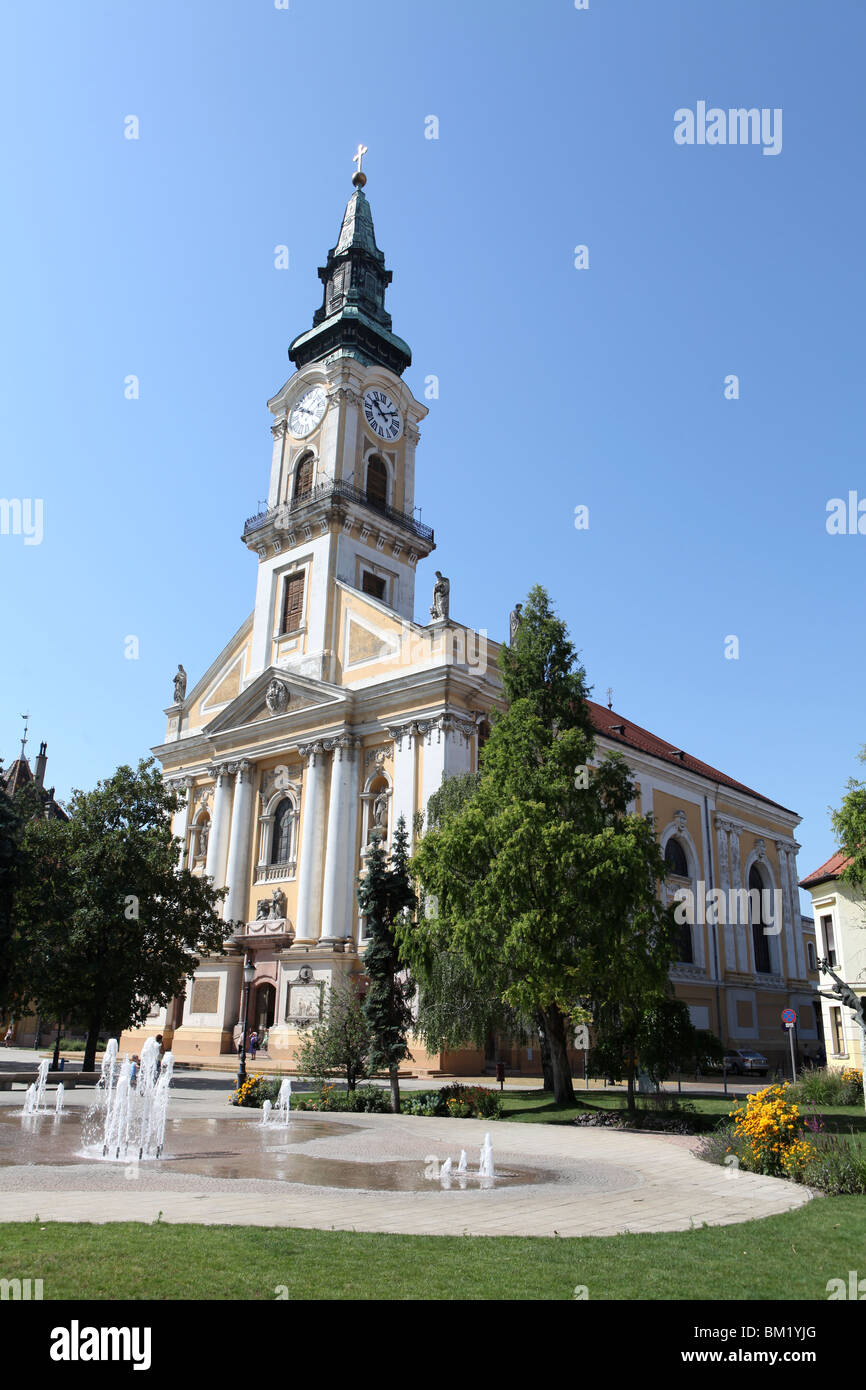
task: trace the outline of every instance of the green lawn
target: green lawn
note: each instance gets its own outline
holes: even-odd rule
[[[856,1196],[814,1200],[797,1211],[747,1224],[674,1233],[574,1239],[435,1237],[186,1225],[15,1223],[2,1226],[6,1277],[44,1279],[44,1299],[275,1299],[279,1285],[295,1300],[572,1300],[576,1285],[586,1286],[589,1299],[717,1300],[740,1299],[825,1300],[827,1280],[847,1277],[848,1269],[861,1267],[866,1231],[866,1202]]]
[[[517,1122],[567,1124],[572,1122],[577,1115],[596,1110],[626,1109],[626,1097],[620,1094],[606,1094],[592,1091],[580,1092],[576,1090],[575,1104],[556,1105],[550,1092],[535,1090],[520,1091],[512,1090],[503,1092],[503,1120]],[[818,1111],[824,1118],[825,1128],[847,1135],[853,1129],[859,1144],[866,1148],[866,1114],[861,1106],[818,1106]],[[719,1121],[729,1115],[735,1103],[731,1097],[691,1098],[684,1094],[682,1098],[694,1107],[695,1130],[712,1130]],[[810,1116],[811,1107],[801,1105],[801,1115]],[[639,1108],[644,1108],[639,1099]]]

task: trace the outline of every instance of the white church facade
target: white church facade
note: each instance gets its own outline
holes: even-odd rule
[[[243,1011],[245,959],[253,965],[249,1026],[269,1033],[269,1057],[290,1065],[303,1031],[320,1018],[330,984],[348,976],[363,983],[364,924],[355,899],[374,825],[389,843],[400,816],[415,841],[430,797],[445,776],[476,770],[492,712],[502,705],[497,643],[451,619],[449,582],[437,572],[427,621],[415,621],[417,568],[435,549],[434,533],[415,516],[415,461],[425,409],[401,379],[412,355],[393,331],[384,296],[391,277],[376,243],[363,172],[357,172],[336,245],[319,272],[325,294],[311,326],[288,349],[296,371],[271,401],[273,446],[267,507],[244,526],[243,540],[256,559],[257,579],[253,612],[190,689],[180,667],[163,742],[154,749],[168,782],[186,798],[174,825],[186,867],[228,889],[222,915],[237,925],[223,955],[203,960],[182,996],[158,1010],[123,1043],[139,1050],[144,1036],[160,1033],[179,1061],[203,1061],[235,1050]],[[698,1026],[712,1029],[732,1047],[763,1047],[773,1058],[785,1046],[778,1011],[795,1003],[810,1039],[819,1037],[811,1007],[814,985],[797,897],[795,828],[800,817],[600,705],[590,704],[599,747],[624,753],[639,783],[638,810],[652,811],[675,884],[760,885],[780,892],[785,922],[767,941],[760,923],[718,930],[702,920],[687,930],[671,978]],[[411,1067],[473,1073],[494,1059],[481,1051],[431,1057],[413,1042]],[[488,1047],[515,1069],[539,1072],[538,1048],[493,1039]]]

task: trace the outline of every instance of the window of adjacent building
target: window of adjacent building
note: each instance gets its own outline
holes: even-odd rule
[[[279,803],[275,816],[271,855],[271,864],[284,864],[290,861],[291,857],[293,823],[294,819],[294,807],[290,799],[285,799]]]
[[[807,953],[809,968],[813,970],[817,968],[817,962],[815,945],[811,942],[807,942]]]
[[[310,496],[312,492],[313,474],[313,454],[305,454],[298,463],[295,473],[293,500],[298,501]]]
[[[386,580],[368,571],[363,571],[362,576],[362,591],[384,601],[386,592]]]
[[[749,874],[750,903],[752,914],[752,927],[755,968],[757,973],[772,973],[769,940],[765,930],[766,924],[763,919],[763,905],[762,890],[764,886],[759,870],[753,865]],[[752,895],[757,889],[757,897]]]
[[[282,630],[285,633],[293,632],[301,626],[303,611],[304,590],[305,576],[301,573],[287,577],[284,590]]]
[[[387,468],[383,460],[378,455],[374,455],[368,460],[366,482],[366,495],[369,502],[378,507],[383,507],[387,505],[387,491],[388,475]]]
[[[844,1037],[842,1029],[841,1008],[831,1006],[829,1010],[831,1035],[833,1050],[836,1055],[841,1055],[844,1051]]]
[[[821,917],[821,925],[825,948],[825,958],[831,967],[836,967],[837,963],[835,936],[832,917],[831,915],[826,915]]]

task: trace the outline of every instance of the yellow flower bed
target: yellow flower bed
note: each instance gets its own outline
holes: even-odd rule
[[[742,1163],[748,1170],[767,1175],[794,1178],[800,1173],[813,1151],[811,1145],[802,1138],[799,1106],[786,1099],[787,1085],[769,1087],[748,1097],[744,1108],[737,1103],[731,1112]]]

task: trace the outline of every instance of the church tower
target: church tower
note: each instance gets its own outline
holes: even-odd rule
[[[336,649],[335,580],[368,595],[405,620],[413,620],[416,564],[434,549],[433,531],[416,518],[414,500],[415,449],[419,439],[418,424],[428,412],[401,379],[412,358],[408,345],[394,334],[384,295],[392,277],[376,241],[370,205],[363,190],[367,178],[358,167],[337,242],[318,273],[325,292],[310,329],[293,340],[288,353],[297,370],[268,404],[273,416],[273,452],[267,510],[247,522],[242,539],[260,558],[249,678],[273,665],[326,682],[341,683],[340,661]]]

